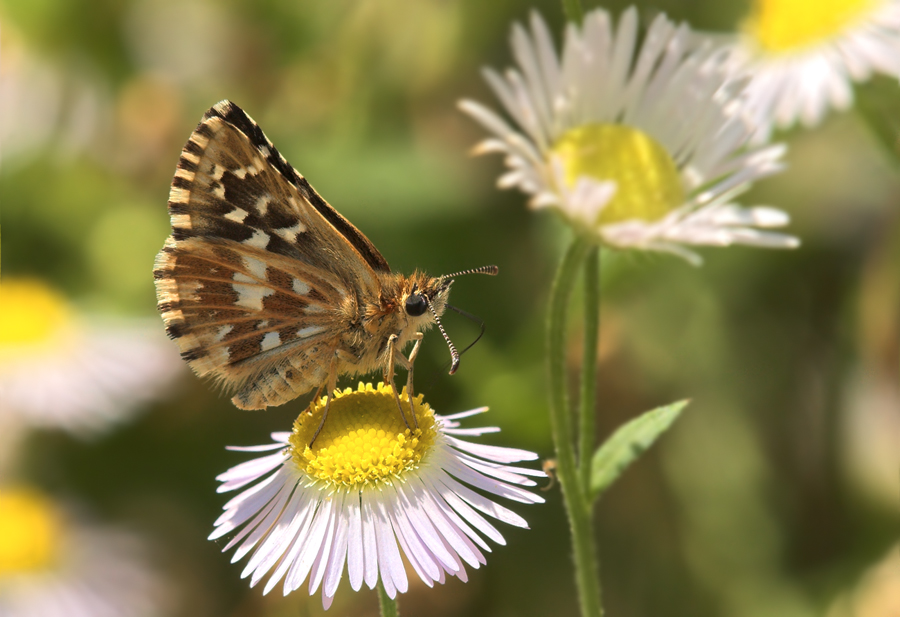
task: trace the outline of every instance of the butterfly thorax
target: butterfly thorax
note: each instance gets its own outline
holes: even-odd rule
[[[451,282],[419,272],[409,275],[386,272],[378,274],[381,290],[359,298],[349,306],[350,314],[344,314],[349,326],[345,331],[343,342],[345,349],[356,358],[353,372],[364,373],[383,365],[388,353],[388,343],[391,335],[396,335],[395,346],[402,350],[416,337],[416,333],[428,330],[435,322],[434,316],[427,306],[431,305],[439,317],[444,312]],[[415,296],[424,297],[426,304],[420,315],[415,309],[411,315],[406,304],[413,298],[411,305],[415,307]],[[354,362],[348,358],[345,366],[348,372]]]

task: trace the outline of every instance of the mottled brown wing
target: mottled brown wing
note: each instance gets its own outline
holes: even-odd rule
[[[387,262],[363,234],[326,203],[300,174],[289,165],[253,121],[236,105],[224,100],[209,110],[183,149],[168,198],[173,232],[157,257],[154,271],[159,305],[169,335],[176,341],[186,362],[200,375],[214,377],[230,389],[238,389],[233,401],[241,408],[257,409],[286,402],[324,383],[342,330],[338,307],[378,293],[376,271],[390,271]]]

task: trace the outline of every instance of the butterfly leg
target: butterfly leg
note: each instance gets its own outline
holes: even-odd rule
[[[413,388],[413,375],[414,363],[417,356],[420,345],[423,338],[423,333],[417,332],[415,336],[415,343],[408,358],[403,358],[407,366],[407,389],[408,399],[410,403],[410,410],[414,422],[415,428],[418,428],[417,418],[415,414],[414,403],[415,394]],[[401,353],[400,357],[403,357]]]
[[[320,422],[309,444],[311,448],[324,426],[336,386],[337,376],[337,355],[332,360],[330,367],[328,380],[326,385],[327,391],[326,393],[327,397],[326,405]],[[320,385],[313,400],[310,405],[313,406],[320,393],[322,386]]]
[[[391,385],[395,400],[401,415],[408,429],[413,430],[413,428],[410,424],[403,409],[397,389],[394,383],[394,367],[395,361],[399,362],[402,367],[406,361],[406,359],[395,346],[395,342],[399,337],[395,334],[391,334],[388,340],[388,360],[384,372],[384,383]]]

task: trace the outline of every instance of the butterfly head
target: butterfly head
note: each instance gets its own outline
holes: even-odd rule
[[[422,273],[416,273],[405,281],[401,295],[402,309],[409,324],[419,328],[427,328],[439,321],[439,317],[444,313],[452,280],[446,280],[440,277],[431,277]]]
[[[417,329],[426,329],[435,323],[447,343],[451,353],[451,363],[450,374],[454,374],[458,368],[460,361],[460,355],[444,329],[440,319],[447,307],[460,311],[447,304],[450,288],[455,277],[465,274],[480,273],[491,275],[495,275],[499,272],[497,266],[487,266],[438,277],[430,277],[426,275],[417,273],[408,279],[403,296],[403,309],[406,314],[410,324]]]

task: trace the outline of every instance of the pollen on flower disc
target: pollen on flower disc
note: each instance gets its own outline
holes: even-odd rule
[[[433,412],[419,395],[414,402],[418,428],[412,431],[404,423],[390,387],[380,384],[376,387],[360,383],[358,390],[345,389],[332,399],[325,425],[311,448],[309,444],[319,424],[327,400],[324,396],[315,405],[311,413],[304,413],[296,420],[290,440],[294,462],[312,478],[338,485],[358,486],[385,481],[402,476],[404,472],[421,464],[431,449],[437,434]],[[405,390],[400,397],[405,413],[409,414],[409,402]]]
[[[648,134],[629,126],[617,124],[591,124],[568,130],[554,145],[552,152],[563,164],[566,183],[572,188],[579,177],[586,176],[599,181],[615,181],[617,189],[614,196],[602,211],[596,223],[605,224],[634,219],[653,221],[659,219],[684,203],[685,192],[679,171],[669,152]]]
[[[878,3],[873,0],[756,0],[750,18],[744,23],[744,30],[754,38],[763,49],[772,52],[781,52],[798,49],[811,44],[815,44],[838,34],[847,27],[855,25],[858,18],[867,14]]]

